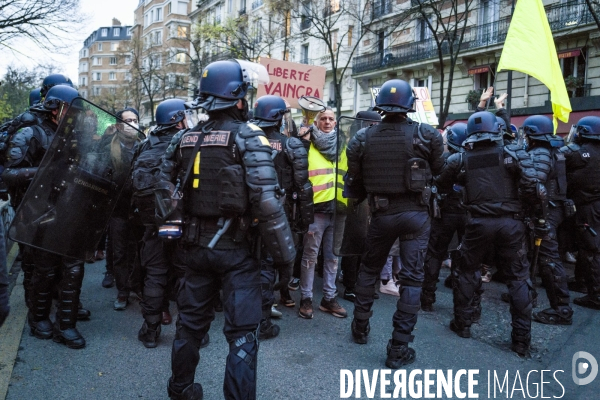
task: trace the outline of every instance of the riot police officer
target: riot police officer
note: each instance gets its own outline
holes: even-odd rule
[[[375,110],[383,113],[382,123],[360,131],[349,143],[347,148],[348,168],[346,183],[351,189],[361,184],[368,194],[372,215],[355,289],[354,316],[351,327],[352,335],[356,343],[365,344],[370,330],[369,320],[374,299],[376,281],[379,276],[394,242],[400,238],[400,255],[403,266],[399,274],[399,298],[393,318],[394,330],[388,344],[386,366],[394,369],[413,362],[415,358],[415,351],[407,345],[414,340],[412,332],[417,321],[423,277],[423,266],[430,230],[428,208],[431,191],[430,185],[432,174],[439,174],[443,165],[443,140],[439,132],[429,125],[416,123],[406,116],[414,110],[415,95],[410,85],[403,80],[390,80],[383,84],[376,100]]]
[[[143,287],[143,299],[141,305],[144,322],[138,334],[138,338],[146,348],[155,348],[161,331],[162,313],[168,310],[171,276],[175,277],[177,287],[185,271],[185,263],[181,258],[182,252],[178,250],[178,242],[167,233],[163,239],[156,224],[155,215],[155,199],[153,191],[154,186],[159,180],[157,170],[160,165],[160,161],[173,137],[178,131],[187,128],[185,102],[180,99],[169,99],[162,102],[157,106],[155,116],[157,126],[137,148],[134,153],[132,176],[133,195],[132,200],[145,229],[140,252],[140,263],[146,274]]]
[[[505,146],[496,116],[488,112],[476,112],[468,119],[467,128],[466,151],[449,157],[442,173],[435,181],[442,190],[451,188],[457,182],[464,186],[464,204],[469,214],[464,234],[457,257],[453,262],[454,319],[450,322],[450,329],[463,338],[470,338],[470,328],[477,310],[476,298],[481,289],[480,263],[493,246],[499,267],[507,270],[512,319],[512,350],[521,355],[527,355],[531,338],[531,320],[533,289],[529,276],[523,207],[519,195],[535,197],[535,185],[539,181],[533,168],[526,169],[518,161],[530,158],[524,150],[519,150],[517,146]]]
[[[76,327],[79,305],[79,298],[84,271],[83,261],[60,256],[35,248],[28,248],[33,266],[32,276],[28,294],[29,302],[28,322],[32,335],[40,339],[52,339],[56,342],[66,344],[67,347],[77,349],[85,347],[85,341]],[[37,124],[20,129],[10,139],[2,178],[14,196],[15,206],[20,202],[43,157],[51,142],[58,125],[68,106],[78,95],[76,90],[66,85],[56,85],[48,90],[43,101],[45,117]],[[53,289],[58,285],[58,299],[56,320],[53,325],[49,317],[52,304]],[[60,281],[56,281],[60,275]]]
[[[272,158],[272,148],[260,127],[248,123],[248,106],[245,96],[253,77],[269,77],[264,67],[244,61],[229,60],[211,63],[202,72],[197,105],[208,113],[209,119],[189,131],[174,137],[167,151],[161,170],[174,179],[179,177],[178,185],[183,192],[183,215],[184,225],[182,242],[185,247],[187,268],[177,299],[179,311],[176,334],[172,349],[172,375],[168,383],[168,395],[175,399],[202,399],[202,386],[193,380],[199,359],[199,347],[214,318],[214,303],[218,293],[218,281],[222,282],[225,320],[224,333],[229,344],[229,352],[226,362],[223,390],[226,399],[255,399],[258,341],[258,327],[261,320],[261,291],[259,266],[253,256],[248,235],[249,229],[258,229],[263,244],[275,263],[291,264],[295,257],[293,239],[280,198],[284,194],[279,185]]]
[[[254,123],[262,129],[269,140],[273,151],[273,159],[280,186],[286,193],[286,201],[284,206],[291,228],[298,233],[306,230],[313,221],[313,195],[312,186],[308,178],[308,155],[303,143],[297,138],[284,136],[280,131],[284,115],[288,112],[286,102],[278,96],[268,95],[258,98],[254,108]],[[275,270],[280,270],[280,281],[283,286],[280,290],[281,304],[292,308],[296,302],[291,298],[287,285],[290,279],[291,271],[284,270],[289,265],[274,265],[271,256],[263,252],[261,259],[261,274],[263,305],[263,320],[260,331],[261,338],[268,338],[277,336],[280,328],[271,322],[271,307],[274,303],[273,290],[273,285],[275,281]]]
[[[558,151],[564,142],[561,138],[554,135],[554,127],[550,118],[540,115],[535,115],[527,118],[523,123],[522,130],[527,140],[527,151],[531,156],[535,169],[547,175],[547,179],[541,181],[547,192],[547,203],[533,211],[536,222],[534,226],[538,227],[538,237],[543,238],[540,244],[538,263],[541,276],[551,307],[542,311],[533,313],[533,319],[538,322],[548,324],[572,325],[572,316],[573,312],[569,304],[569,293],[565,270],[560,258],[557,237],[557,231],[560,224],[575,211],[573,202],[567,199],[567,183],[565,161],[565,156]],[[539,223],[540,219],[546,223]],[[539,232],[542,227],[544,232]]]
[[[421,308],[425,311],[433,311],[433,305],[436,299],[437,284],[442,263],[447,257],[449,245],[456,232],[459,243],[464,233],[467,216],[466,211],[461,205],[462,194],[459,187],[453,186],[450,190],[440,191],[436,194],[440,215],[434,215],[431,225],[431,232],[424,267],[425,274],[421,296]],[[466,124],[462,123],[457,123],[446,128],[446,141],[449,152],[444,153],[445,160],[454,153],[465,152],[462,144],[467,137]]]
[[[57,85],[63,85],[73,87],[72,81],[66,76],[62,74],[51,74],[44,78],[42,83],[42,87],[40,89],[40,98],[42,102],[44,100],[49,90],[53,87]]]
[[[587,295],[573,300],[574,303],[583,307],[600,310],[600,237],[598,233],[600,229],[600,175],[600,117],[588,116],[579,120],[573,128],[576,136],[573,143],[568,144],[559,150],[565,156],[569,197],[573,199],[577,208],[576,223],[578,230],[578,241],[580,245],[580,251],[578,259],[582,258],[584,264],[585,282],[588,290]]]

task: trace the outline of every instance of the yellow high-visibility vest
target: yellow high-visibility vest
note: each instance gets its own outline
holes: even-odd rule
[[[309,179],[313,186],[313,203],[322,203],[336,199],[347,206],[347,200],[342,195],[344,183],[343,178],[347,170],[347,160],[345,151],[341,151],[341,156],[338,162],[337,179],[336,183],[336,162],[327,160],[311,143],[308,155],[308,165]]]

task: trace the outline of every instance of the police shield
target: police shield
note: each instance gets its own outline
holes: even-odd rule
[[[135,144],[141,134],[138,130],[105,111],[81,98],[76,98],[64,114],[54,137],[17,211],[8,235],[13,240],[37,248],[61,255],[81,259],[85,258],[86,252],[93,251],[101,238],[123,187],[130,174],[131,162],[127,149]]]
[[[360,118],[342,117],[338,119],[337,129],[338,138],[337,143],[339,156],[336,167],[336,206],[335,211],[336,215],[334,229],[334,253],[339,256],[362,255],[370,218],[370,212],[367,200],[365,195],[349,189],[344,183],[343,178],[347,171],[346,146],[358,131],[380,121]]]

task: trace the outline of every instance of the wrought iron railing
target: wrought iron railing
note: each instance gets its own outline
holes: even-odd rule
[[[353,61],[353,74],[412,63],[437,57],[438,48],[434,37],[423,41],[407,43],[388,48],[383,53],[379,52],[370,53],[355,57]],[[510,22],[510,18],[505,18],[494,22],[486,24],[469,26],[466,29],[459,49],[457,40],[454,44],[455,49],[461,51],[489,46],[504,43]],[[559,31],[565,29],[572,29],[576,26],[589,24],[594,22],[592,17],[584,1],[579,0],[566,3],[549,5],[546,10],[550,26],[553,31]],[[445,39],[442,43],[441,50],[444,55],[449,55],[449,44]]]

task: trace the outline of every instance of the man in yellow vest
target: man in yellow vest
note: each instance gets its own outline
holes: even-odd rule
[[[337,219],[342,219],[344,215],[334,216],[335,206],[345,206],[336,204],[336,198],[341,199],[342,184],[347,165],[345,152],[337,144],[336,121],[334,113],[330,107],[317,114],[313,128],[304,127],[300,128],[299,137],[306,143],[310,142],[308,161],[309,179],[313,185],[314,201],[314,221],[309,227],[303,241],[304,249],[301,264],[301,277],[300,281],[301,297],[299,316],[306,319],[313,319],[312,293],[315,270],[319,249],[323,241],[323,298],[318,309],[340,318],[348,317],[345,309],[338,304],[336,297],[336,286],[335,282],[338,268],[338,258],[333,254],[334,244],[334,227]],[[338,181],[340,187],[335,187]],[[340,193],[336,196],[337,189]],[[336,173],[339,175],[336,181]]]

